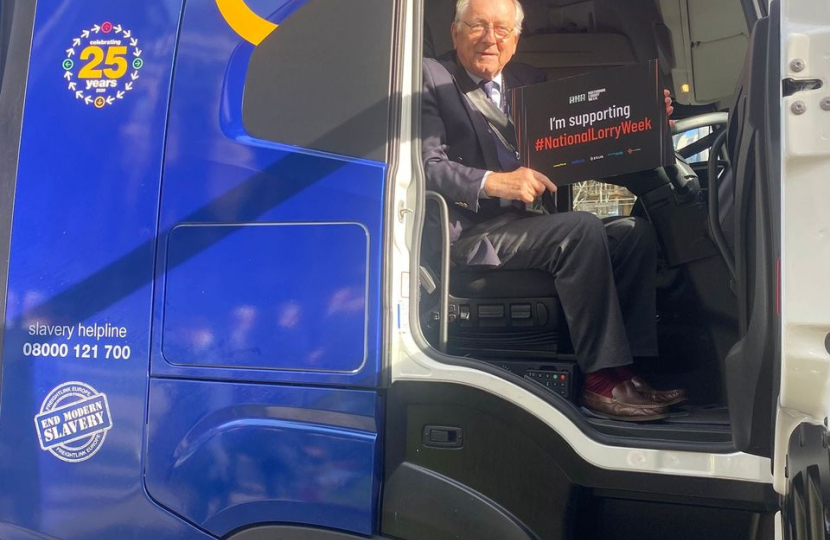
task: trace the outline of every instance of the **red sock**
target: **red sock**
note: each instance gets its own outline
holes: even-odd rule
[[[634,372],[631,368],[631,365],[628,365],[615,368],[617,376],[623,381],[627,381],[637,375]]]
[[[614,368],[605,368],[585,375],[584,390],[606,397],[611,397],[611,390],[626,379],[621,379]]]

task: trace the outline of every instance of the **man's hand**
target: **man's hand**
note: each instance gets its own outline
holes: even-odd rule
[[[667,117],[670,117],[674,110],[673,106],[671,105],[672,101],[670,96],[670,92],[668,89],[664,89],[664,100],[666,109]],[[674,127],[675,121],[670,119],[669,122],[670,127]]]
[[[545,191],[556,192],[557,188],[555,184],[543,174],[526,167],[522,167],[512,172],[494,172],[487,176],[484,186],[484,191],[488,196],[521,201],[525,203],[530,203],[538,196],[542,195]]]

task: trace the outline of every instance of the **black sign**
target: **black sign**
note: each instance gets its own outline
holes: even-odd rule
[[[666,113],[658,63],[654,60],[646,63],[600,71],[515,89],[512,93],[512,108],[520,152],[525,166],[543,173],[558,185],[647,170],[674,163],[674,156]]]

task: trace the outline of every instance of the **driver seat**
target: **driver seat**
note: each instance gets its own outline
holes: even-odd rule
[[[565,317],[556,289],[553,276],[541,270],[450,269],[449,222],[447,204],[443,197],[436,192],[429,191],[426,198],[438,204],[442,237],[439,277],[438,307],[429,314],[429,321],[438,323],[437,349],[453,355],[474,357],[481,359],[522,359],[555,360],[574,354]],[[425,286],[428,292],[438,287]],[[422,272],[422,277],[429,281],[429,277]]]
[[[558,359],[562,354],[573,353],[564,313],[556,291],[554,279],[550,274],[537,270],[467,270],[450,272],[450,286],[448,352],[455,355],[489,358],[518,358]]]

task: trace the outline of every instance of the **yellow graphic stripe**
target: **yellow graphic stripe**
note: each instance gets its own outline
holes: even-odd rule
[[[222,15],[231,28],[244,39],[255,45],[259,45],[271,32],[277,28],[277,25],[259,16],[248,7],[244,0],[216,0],[216,3]]]

